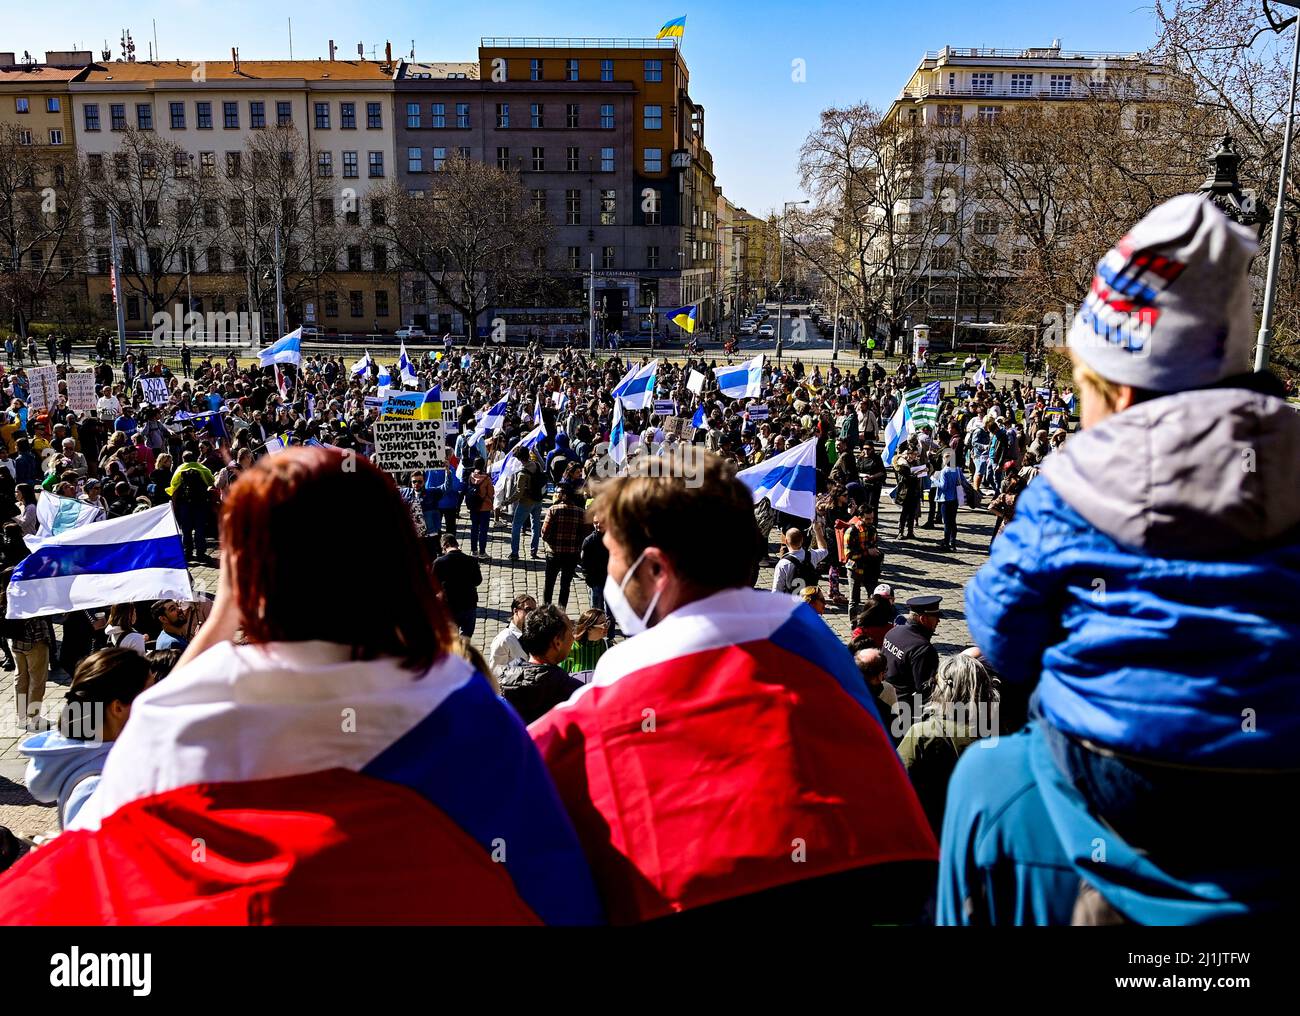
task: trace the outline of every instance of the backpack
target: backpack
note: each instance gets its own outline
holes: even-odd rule
[[[196,469],[187,469],[181,475],[180,482],[173,499],[185,503],[197,505],[206,503],[208,499],[208,486]]]
[[[812,563],[812,553],[810,549],[804,547],[802,559],[792,558],[795,564],[794,577],[797,585],[789,591],[796,592],[808,586],[817,586],[820,578],[817,566]]]
[[[539,502],[544,499],[544,482],[541,468],[535,470],[524,468],[520,480],[520,487],[522,495],[529,500]]]

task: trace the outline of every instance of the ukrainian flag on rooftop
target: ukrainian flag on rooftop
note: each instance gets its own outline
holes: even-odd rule
[[[686,16],[681,16],[665,23],[658,33],[656,38],[660,39],[672,37],[680,38],[684,36],[684,32],[686,20]]]

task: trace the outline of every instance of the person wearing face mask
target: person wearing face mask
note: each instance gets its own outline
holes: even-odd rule
[[[852,894],[856,914],[870,920],[914,921],[932,888],[937,846],[853,659],[807,604],[752,588],[765,547],[754,519],[753,494],[724,460],[688,445],[669,456],[645,457],[630,473],[600,485],[592,511],[601,518],[609,558],[604,593],[607,608],[628,638],[603,653],[589,682],[529,727],[578,831],[613,923],[630,924],[690,912],[696,922],[793,913]],[[791,864],[791,844],[806,852]]]

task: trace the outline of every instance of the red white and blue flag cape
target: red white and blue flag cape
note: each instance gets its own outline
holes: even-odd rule
[[[810,607],[786,597],[751,589],[731,589],[682,607],[648,631],[613,647],[600,658],[591,683],[529,726],[582,840],[612,923],[633,923],[798,881],[882,863],[938,859],[934,837],[851,656]],[[799,843],[804,847],[800,862],[792,857]]]
[[[540,758],[518,717],[460,657],[445,657],[420,677],[391,660],[351,661],[349,647],[320,642],[214,647],[135,699],[129,723],[109,754],[101,782],[67,831],[0,876],[0,924],[187,924],[596,923],[604,919],[587,862]]]

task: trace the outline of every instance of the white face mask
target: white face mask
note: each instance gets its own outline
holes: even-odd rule
[[[646,631],[648,627],[647,620],[652,614],[663,590],[656,591],[643,615],[638,615],[629,604],[624,593],[625,587],[647,552],[643,550],[631,567],[627,570],[621,583],[616,583],[611,575],[607,574],[603,589],[606,606],[626,636],[631,637]]]

